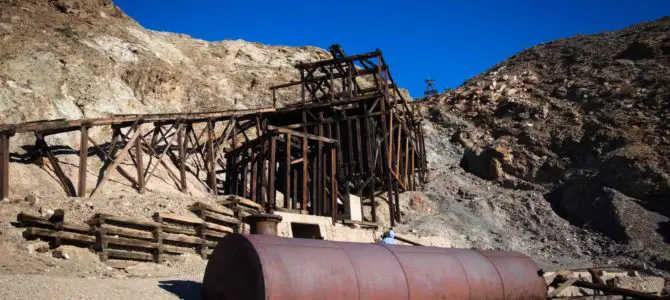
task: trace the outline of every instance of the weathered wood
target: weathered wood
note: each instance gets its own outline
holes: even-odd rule
[[[10,142],[10,138],[8,134],[0,134],[0,200],[4,199],[8,199],[9,195],[9,169],[10,165],[9,163],[10,155],[9,146]]]
[[[82,224],[62,223],[61,226],[49,221],[48,219],[43,217],[22,212],[17,215],[17,222],[21,223],[24,226],[35,226],[58,230],[71,231],[71,232],[88,234],[92,232],[90,226]]]
[[[209,187],[212,195],[218,195],[217,183],[216,168],[216,164],[214,148],[213,142],[214,138],[214,125],[210,120],[207,124],[207,142],[206,140],[207,148],[207,163],[208,169]]]
[[[142,141],[139,137],[135,141],[135,164],[137,172],[137,178],[138,184],[137,188],[139,193],[144,193],[145,189],[144,165],[143,159]]]
[[[191,206],[194,210],[198,210],[203,209],[207,210],[224,215],[230,216],[234,216],[234,211],[224,206],[217,206],[211,205],[201,202],[196,202]]]
[[[177,135],[179,168],[180,178],[180,188],[181,192],[187,192],[186,171],[186,145],[185,134],[186,128],[187,127],[183,126],[178,129]]]
[[[268,164],[268,180],[267,187],[268,207],[273,209],[276,208],[276,199],[275,201],[276,193],[275,184],[276,166],[277,162],[276,161],[276,143],[277,139],[275,135],[270,138],[270,156]]]
[[[88,235],[70,232],[62,231],[56,231],[44,228],[28,227],[24,232],[25,236],[29,238],[39,237],[50,238],[58,238],[62,240],[66,240],[85,243],[94,243],[96,238],[92,235]]]
[[[141,227],[155,228],[162,225],[159,223],[148,220],[140,220],[127,217],[113,215],[101,213],[97,214],[90,220],[87,223],[91,225],[99,225],[104,224],[103,220],[105,221],[109,221],[124,224],[133,225]]]
[[[130,238],[142,239],[151,241],[154,237],[151,231],[146,231],[134,229],[127,228],[123,228],[106,224],[99,226],[102,228],[104,228],[107,235],[119,236],[123,237]]]
[[[291,164],[292,166],[291,159],[292,159],[291,154],[291,144],[292,134],[286,134],[285,139],[285,172],[284,177],[285,175],[284,196],[284,208],[290,208],[288,207],[294,208],[294,206],[290,205],[292,197],[291,192]],[[295,201],[295,199],[292,200]]]
[[[88,127],[83,125],[80,129],[80,137],[79,160],[78,185],[78,193],[77,193],[79,197],[86,197],[86,181],[87,169],[88,147]]]
[[[131,247],[151,249],[157,249],[162,246],[158,243],[154,242],[127,238],[117,237],[106,235],[106,242],[109,244],[122,246]]]
[[[232,233],[234,232],[234,229],[229,227],[213,223],[209,222],[205,222],[204,226],[208,229],[214,230],[219,232]]]
[[[160,220],[186,224],[191,225],[202,225],[204,222],[200,219],[196,217],[186,216],[184,216],[173,214],[161,212],[158,212],[154,214],[154,220]]]
[[[232,217],[230,217],[205,210],[201,210],[200,213],[199,213],[204,220],[212,219],[223,223],[232,224],[237,226],[241,223],[240,221]]]
[[[338,211],[337,200],[338,188],[336,176],[336,162],[337,164],[336,148],[331,148],[331,162],[330,169],[331,167],[330,180],[331,184],[330,188],[331,200],[331,215],[333,226],[337,222],[338,218]]]
[[[114,160],[103,176],[96,188],[92,191],[91,196],[93,196],[98,190],[102,189],[114,171],[125,158],[125,157],[134,144],[135,140],[140,136],[140,130],[135,126],[131,129],[135,130],[133,134],[125,146],[120,152]]]
[[[131,260],[148,261],[153,261],[153,255],[149,253],[128,251],[113,249],[105,250],[107,258],[114,258]]]
[[[308,185],[309,164],[308,157],[308,142],[307,138],[302,137],[302,157],[303,161],[302,178],[302,195],[301,210],[306,210],[308,201],[308,194],[309,190]]]

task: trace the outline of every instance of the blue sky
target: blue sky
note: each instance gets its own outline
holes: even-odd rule
[[[520,0],[496,1],[461,0],[426,1],[349,1],[313,1],[189,0],[118,0],[114,2],[144,27],[155,30],[185,33],[197,38],[213,41],[228,39],[242,39],[266,44],[299,46],[312,45],[327,49],[330,44],[340,43],[348,54],[372,51],[378,47],[382,50],[398,84],[409,89],[414,97],[423,95],[425,77],[434,78],[439,89],[456,87],[465,80],[484,71],[515,53],[540,43],[577,34],[587,34],[618,30],[632,24],[654,20],[670,13],[670,0],[598,0],[524,1]]]

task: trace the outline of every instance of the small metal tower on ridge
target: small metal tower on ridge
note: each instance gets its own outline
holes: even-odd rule
[[[427,78],[425,81],[426,85],[426,88],[424,92],[424,96],[428,97],[430,96],[434,96],[438,95],[438,91],[435,88],[435,84],[434,86],[435,81],[434,79],[430,79],[430,76],[428,80]]]

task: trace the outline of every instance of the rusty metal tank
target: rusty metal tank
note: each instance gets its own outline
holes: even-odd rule
[[[202,294],[204,299],[267,300],[290,299],[294,300],[331,299],[390,300],[431,299],[547,299],[546,287],[536,265],[530,258],[515,252],[508,252],[445,248],[371,244],[284,238],[266,235],[246,235],[232,234],[221,239],[211,256],[203,279]]]

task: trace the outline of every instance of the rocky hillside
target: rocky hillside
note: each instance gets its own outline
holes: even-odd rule
[[[517,54],[453,90],[428,100],[435,105],[429,110],[430,118],[441,127],[455,130],[451,140],[465,147],[460,166],[481,178],[498,181],[503,187],[541,192],[557,213],[576,225],[597,231],[618,242],[629,245],[634,249],[652,249],[659,254],[657,263],[670,269],[670,74],[670,17],[658,21],[640,24],[615,32],[569,38],[542,44]]]
[[[13,123],[43,119],[74,119],[124,113],[154,113],[219,110],[232,108],[237,99],[237,108],[256,107],[271,103],[268,86],[297,79],[298,75],[293,66],[298,61],[317,60],[329,57],[329,53],[314,47],[266,46],[239,40],[210,43],[184,35],[146,30],[126,15],[109,0],[0,0],[0,116],[0,123]]]

